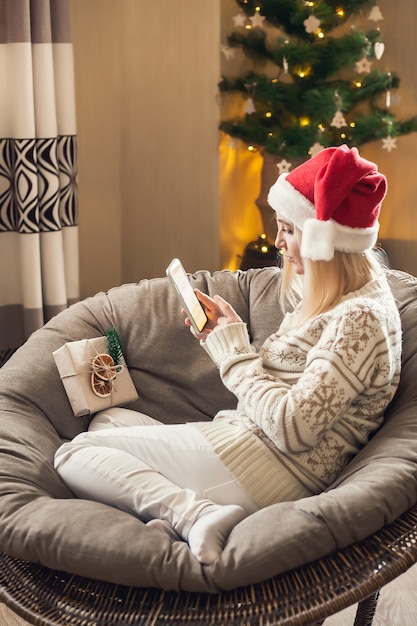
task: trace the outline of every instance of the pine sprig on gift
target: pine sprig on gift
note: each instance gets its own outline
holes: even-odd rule
[[[123,363],[124,360],[123,355],[122,344],[120,336],[116,329],[112,327],[106,331],[106,335],[107,343],[108,353],[113,359],[115,365],[119,365]]]

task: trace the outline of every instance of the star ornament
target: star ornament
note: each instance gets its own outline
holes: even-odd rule
[[[384,139],[382,139],[383,147],[383,149],[385,149],[389,152],[394,149],[397,148],[396,142],[396,138],[393,138],[392,136],[388,136]]]
[[[233,18],[234,24],[236,28],[240,27],[244,27],[246,22],[246,15],[242,12],[240,10],[240,12],[236,14]]]
[[[284,157],[278,164],[277,162],[277,167],[279,170],[279,174],[286,173],[287,173],[291,170],[292,164],[293,163],[288,162]]]
[[[370,73],[371,71],[371,65],[372,65],[368,58],[364,57],[359,61],[357,62],[355,66],[358,73]]]
[[[253,29],[254,28],[263,28],[263,23],[265,19],[265,16],[259,15],[261,14],[257,11],[254,15],[249,18],[252,24]]]

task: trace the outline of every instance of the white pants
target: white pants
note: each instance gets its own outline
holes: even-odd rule
[[[76,496],[105,503],[133,514],[145,521],[155,518],[168,520],[181,536],[186,537],[193,523],[203,509],[212,504],[236,504],[244,508],[248,515],[256,511],[258,507],[217,457],[207,439],[198,429],[188,424],[165,425],[145,415],[126,409],[115,407],[97,414],[91,423],[89,431],[76,436],[71,442],[63,444],[58,450],[55,457],[55,467],[62,478]]]

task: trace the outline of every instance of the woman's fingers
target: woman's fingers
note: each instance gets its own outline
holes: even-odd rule
[[[224,323],[240,322],[242,321],[240,317],[229,303],[217,294],[214,298],[215,303],[217,304],[222,314],[222,318],[226,318],[221,322]]]
[[[242,321],[240,317],[229,303],[220,296],[216,295],[212,297],[202,292],[198,289],[195,289],[196,296],[202,305],[208,318],[208,322],[201,333],[197,334],[194,330],[188,317],[186,311],[182,308],[182,313],[185,317],[185,323],[190,329],[193,335],[200,339],[205,338],[216,326],[224,325],[230,323]]]

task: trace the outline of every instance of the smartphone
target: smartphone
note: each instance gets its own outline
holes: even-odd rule
[[[193,327],[196,332],[200,334],[208,320],[204,310],[195,293],[191,285],[187,274],[182,264],[179,259],[174,258],[166,270],[167,275],[175,285],[181,301],[185,309]]]

